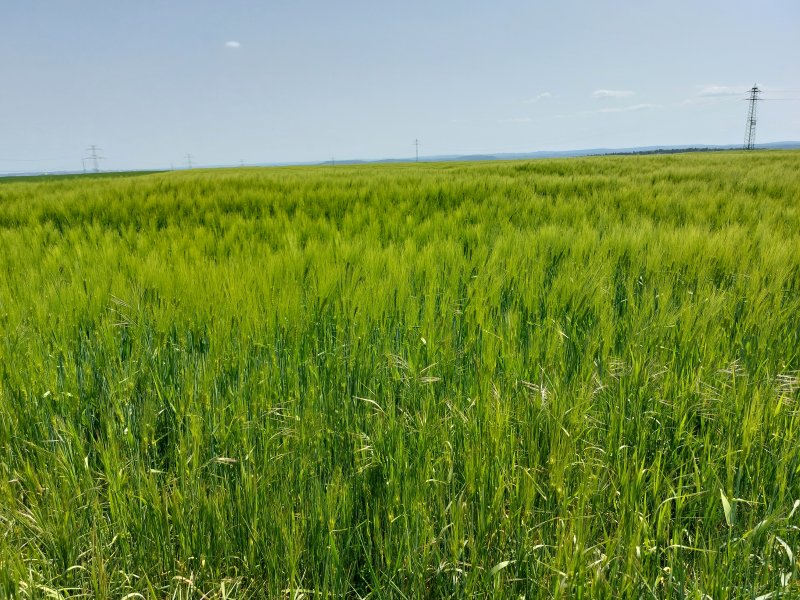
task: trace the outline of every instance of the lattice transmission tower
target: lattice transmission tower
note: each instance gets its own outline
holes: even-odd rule
[[[745,133],[744,148],[746,150],[751,150],[755,149],[756,120],[757,110],[757,105],[758,101],[762,100],[758,95],[762,92],[755,84],[749,91],[749,95],[748,99],[749,103],[749,107]]]
[[[93,144],[88,147],[87,151],[89,154],[89,156],[83,159],[84,171],[85,173],[85,161],[90,159],[93,163],[94,169],[95,174],[100,172],[99,165],[99,161],[106,158],[98,155],[98,151],[101,150],[97,145]]]

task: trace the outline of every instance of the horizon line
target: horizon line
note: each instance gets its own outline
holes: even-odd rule
[[[655,153],[661,150],[668,151],[726,151],[745,150],[742,144],[669,144],[639,146],[578,148],[563,150],[553,150],[482,152],[459,154],[441,154],[420,156],[417,161],[415,157],[351,158],[339,159],[278,162],[260,162],[244,163],[237,161],[230,163],[195,164],[191,167],[137,167],[92,171],[80,169],[29,170],[25,171],[0,171],[0,177],[20,177],[54,175],[94,175],[110,173],[171,172],[205,169],[255,168],[303,166],[333,166],[337,163],[343,165],[398,163],[402,164],[420,162],[430,163],[443,162],[487,162],[494,161],[557,158],[576,158],[592,156],[642,152]],[[790,146],[783,149],[796,149],[791,146],[797,146],[800,150],[800,140],[780,140],[758,143],[754,146],[759,149],[783,145]]]

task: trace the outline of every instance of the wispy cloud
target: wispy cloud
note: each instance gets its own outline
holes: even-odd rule
[[[225,48],[233,49],[237,49],[241,48],[241,46],[240,42],[236,41],[228,41],[224,43]]]
[[[531,104],[536,103],[544,99],[552,98],[552,94],[549,92],[542,92],[534,97],[527,100],[524,102]]]
[[[748,88],[747,86],[734,86],[712,85],[708,85],[704,86],[700,86],[696,95],[702,97],[716,97],[739,96],[743,96],[746,92]]]
[[[664,105],[648,103],[642,103],[640,104],[631,105],[623,107],[607,108],[600,109],[596,112],[605,113],[635,112],[637,111],[661,109]]]
[[[696,86],[694,94],[690,97],[683,100],[680,104],[689,106],[696,105],[711,105],[737,98],[745,98],[749,86],[743,85],[725,85],[712,84]]]
[[[650,103],[642,103],[619,107],[610,107],[591,110],[584,110],[569,114],[564,114],[554,115],[558,118],[564,118],[587,117],[603,114],[625,113],[642,111],[663,109],[665,105]]]
[[[710,97],[694,97],[688,98],[680,102],[680,104],[685,106],[702,105],[712,104],[717,102],[720,98]]]
[[[533,120],[529,117],[517,117],[511,118],[506,119],[498,120],[498,123],[505,124],[516,124],[527,123]]]
[[[591,95],[592,98],[625,98],[634,95],[634,92],[629,90],[619,90],[599,89],[592,92]]]

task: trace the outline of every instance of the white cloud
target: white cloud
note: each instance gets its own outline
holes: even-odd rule
[[[556,118],[582,118],[595,116],[601,114],[614,114],[643,111],[663,109],[665,105],[650,103],[642,103],[619,107],[611,107],[589,110],[584,110],[569,114],[563,114],[555,115]]]
[[[597,112],[604,113],[635,112],[635,111],[650,110],[663,108],[663,106],[658,104],[644,103],[640,104],[637,104],[624,107],[614,108],[602,108]]]
[[[696,95],[703,97],[713,97],[736,96],[743,96],[747,93],[748,86],[732,86],[710,85],[705,86],[700,86]]]
[[[696,86],[696,90],[693,96],[682,101],[681,104],[686,106],[701,105],[711,105],[732,100],[741,99],[745,99],[750,86],[742,85],[722,85],[712,84],[708,85]]]
[[[517,117],[515,118],[511,118],[499,120],[498,122],[503,124],[514,123],[514,124],[527,123],[531,121],[531,118],[527,117]]]
[[[551,98],[552,94],[549,92],[543,92],[532,98],[525,101],[527,103],[536,103],[544,99]]]
[[[592,98],[623,98],[632,96],[635,92],[628,90],[619,90],[599,89],[592,92],[591,95]]]
[[[223,45],[227,48],[233,49],[237,49],[241,48],[241,44],[237,41],[228,41]]]

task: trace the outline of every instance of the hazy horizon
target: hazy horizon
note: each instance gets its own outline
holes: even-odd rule
[[[52,3],[6,5],[0,23],[4,92],[0,97],[0,172],[79,170],[89,144],[100,145],[106,170],[161,168],[184,165],[188,152],[199,165],[311,162],[412,157],[414,138],[421,139],[420,156],[490,154],[647,146],[738,144],[744,136],[747,89],[757,82],[770,100],[760,104],[756,143],[800,140],[799,5],[785,0],[765,3],[711,2],[698,5],[684,0],[650,7],[627,0],[610,7],[584,1],[535,6],[525,2],[411,2],[400,5],[307,2],[179,1],[166,5],[150,0],[123,7],[90,0],[78,6]]]

